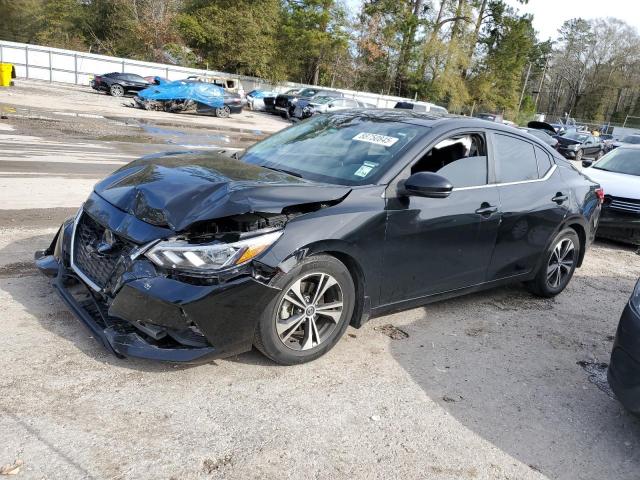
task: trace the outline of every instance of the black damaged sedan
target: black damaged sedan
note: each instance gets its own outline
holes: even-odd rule
[[[294,364],[316,359],[334,346],[348,326],[360,327],[371,317],[520,280],[537,295],[552,296],[564,290],[594,237],[604,192],[541,141],[508,127],[479,120],[400,111],[365,110],[318,116],[277,133],[240,154],[225,151],[168,153],[135,160],[99,183],[75,217],[65,221],[48,249],[36,254],[38,268],[54,278],[55,287],[74,314],[116,355],[191,362],[247,351],[254,346],[277,363]]]

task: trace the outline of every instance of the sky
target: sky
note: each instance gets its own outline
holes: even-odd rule
[[[509,4],[518,9],[521,13],[530,13],[534,14],[533,25],[537,32],[539,40],[556,39],[557,31],[565,20],[578,17],[589,19],[605,17],[615,17],[623,20],[640,31],[640,0],[529,0],[528,5],[521,5],[515,0],[506,0]]]
[[[558,30],[563,22],[572,18],[581,17],[585,19],[591,19],[601,17],[615,17],[623,20],[633,26],[640,32],[640,0],[529,0],[527,5],[521,5],[515,0],[507,0],[507,3],[518,9],[521,13],[530,13],[534,15],[533,25],[538,33],[538,40],[556,39]],[[359,11],[363,0],[344,0],[350,12],[354,14]]]

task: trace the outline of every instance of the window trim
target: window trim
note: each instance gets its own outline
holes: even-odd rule
[[[539,175],[538,162],[535,152],[535,148],[536,144],[530,141],[526,138],[524,136],[516,135],[510,132],[504,131],[493,130],[490,132],[491,136],[491,149],[494,162],[494,171],[495,175],[494,180],[495,184],[502,185],[509,185],[532,182],[540,179]],[[501,135],[513,138],[528,144],[532,147],[534,158],[536,162],[536,170],[538,177],[537,179],[512,181],[510,182],[497,182],[498,174],[498,168],[495,154],[497,150],[495,144],[495,135]]]
[[[453,188],[453,191],[462,189],[483,188],[491,186],[495,186],[495,174],[492,153],[492,146],[490,136],[491,132],[485,128],[463,127],[445,131],[432,138],[421,148],[416,151],[395,176],[391,177],[384,192],[397,192],[397,186],[399,182],[409,178],[412,166],[441,141],[453,136],[469,134],[480,134],[484,136],[487,153],[487,183],[484,185],[469,187],[463,187]],[[390,197],[385,193],[388,199]]]
[[[476,189],[497,186],[506,186],[524,184],[545,181],[549,179],[553,174],[558,167],[555,162],[544,177],[530,180],[526,180],[510,182],[494,183],[486,185],[480,186],[465,187],[453,188],[453,191],[466,190]]]

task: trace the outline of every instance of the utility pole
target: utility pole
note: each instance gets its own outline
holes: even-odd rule
[[[525,80],[521,94],[518,107],[518,112],[520,112],[521,105],[523,100],[525,91],[527,86],[530,73],[531,69],[531,63],[529,63],[529,64]]]

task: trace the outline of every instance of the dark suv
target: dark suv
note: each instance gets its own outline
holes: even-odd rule
[[[317,88],[306,88],[294,94],[285,93],[277,96],[275,102],[275,110],[280,113],[283,118],[288,118],[293,115],[293,111],[298,100],[302,99],[310,101],[320,97],[343,98],[344,95],[340,92],[332,90]]]
[[[90,84],[92,88],[99,91],[104,91],[116,97],[119,97],[131,92],[138,92],[152,85],[140,75],[125,73],[114,72],[103,75],[96,75]]]

